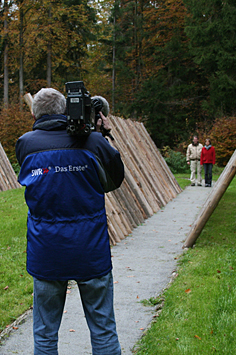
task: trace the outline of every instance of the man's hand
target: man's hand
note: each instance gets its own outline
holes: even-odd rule
[[[111,129],[110,123],[107,117],[104,116],[102,112],[99,112],[99,113],[101,117],[102,118],[98,119],[96,127],[96,131],[98,132],[102,132],[101,130],[101,126],[103,122],[103,128],[108,131],[112,130]]]

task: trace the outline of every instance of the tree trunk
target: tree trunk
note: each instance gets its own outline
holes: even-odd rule
[[[51,62],[51,43],[49,42],[47,46],[47,86],[50,87],[51,87],[51,65],[52,67]]]
[[[114,27],[113,38],[113,59],[112,76],[112,111],[114,114],[115,110],[115,80],[116,72],[115,68],[116,62],[116,27],[115,29],[116,23],[116,18],[114,13],[113,29]]]
[[[5,0],[4,3],[4,104],[5,108],[8,108],[9,86],[8,64],[8,24],[7,20],[8,12],[8,2]]]
[[[24,93],[23,74],[23,28],[24,12],[22,6],[20,9],[20,36],[19,40],[20,44],[20,56],[19,63],[20,61],[19,76],[19,95],[20,109],[22,112],[23,108],[23,97]]]
[[[51,87],[52,69],[52,62],[51,55],[52,51],[51,36],[51,4],[49,7],[48,18],[49,16],[49,37],[47,47],[47,86],[50,87]]]

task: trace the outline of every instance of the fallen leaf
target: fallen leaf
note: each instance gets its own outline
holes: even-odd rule
[[[19,327],[13,326],[13,329],[17,330],[18,328]]]
[[[75,332],[75,330],[73,329],[68,330],[71,332]]]
[[[217,273],[221,273],[221,271],[219,270],[217,270]]]
[[[136,277],[134,275],[130,275],[126,277],[132,278],[130,277]]]
[[[139,299],[139,298],[138,294],[136,298]]]
[[[64,310],[64,313],[67,313],[67,310]]]
[[[114,281],[114,284],[117,284],[118,282],[119,281]]]
[[[194,335],[194,337],[200,340],[202,339],[197,335]]]
[[[69,290],[68,289],[66,293],[69,294],[72,292]]]
[[[144,330],[144,328],[140,328],[140,330]]]
[[[187,293],[187,294],[191,292],[191,289],[187,289],[186,288],[185,293]]]
[[[9,286],[7,286],[3,288],[5,289],[3,290],[7,290],[9,287]]]

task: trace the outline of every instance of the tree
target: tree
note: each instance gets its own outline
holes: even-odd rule
[[[8,107],[9,93],[9,89],[8,85],[9,81],[8,70],[8,14],[9,6],[8,1],[4,0],[3,4],[4,24],[4,105],[6,109]]]
[[[235,50],[236,46],[236,3],[232,0],[227,0],[223,1],[219,0],[184,0],[190,15],[187,20],[186,33],[190,40],[190,51],[194,58],[195,63],[200,67],[204,75],[206,84],[209,88],[209,96],[203,104],[211,116],[216,117],[223,115],[234,115],[236,111],[236,54]]]
[[[82,62],[87,53],[87,45],[92,37],[91,30],[95,22],[94,10],[89,7],[86,0],[65,1],[61,0],[18,0],[20,1],[4,2],[2,9],[2,39],[1,44],[6,54],[5,59],[4,87],[6,88],[4,98],[8,98],[8,83],[10,104],[8,109],[0,110],[0,139],[10,159],[14,162],[14,148],[17,138],[31,128],[32,124],[28,110],[20,112],[18,103],[25,89],[33,94],[42,87],[52,86],[62,91],[67,80],[81,80],[83,76]],[[4,18],[7,25],[4,30]],[[10,79],[6,78],[9,71]]]
[[[113,4],[113,0],[108,1],[102,0],[90,3],[96,14],[96,22],[92,29],[93,33],[93,37],[88,47],[88,56],[83,59],[83,77],[87,87],[92,95],[100,95],[106,98],[111,104],[110,106],[114,114],[114,103],[113,99],[115,75],[116,65],[113,65],[113,59],[117,54],[113,55],[117,50],[116,43],[114,43],[114,37],[116,34],[114,23],[114,18],[111,11]]]
[[[207,94],[201,80],[201,71],[197,65],[195,65],[188,50],[188,39],[184,31],[186,14],[186,8],[181,0],[164,0],[157,3],[147,3],[144,7],[144,35],[142,51],[143,64],[144,70],[141,90],[136,95],[136,100],[133,102],[139,114],[145,121],[145,123],[154,140],[159,147],[168,146],[173,147],[179,142],[188,138],[189,132],[195,129],[197,122],[201,121],[206,118],[200,104]]]

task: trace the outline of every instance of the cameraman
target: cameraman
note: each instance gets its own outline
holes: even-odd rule
[[[66,98],[59,92],[51,88],[47,88],[39,91],[34,97],[32,109],[35,120],[32,132],[28,132],[18,139],[16,146],[16,155],[21,168],[19,179],[21,185],[26,186],[25,197],[29,209],[27,224],[27,270],[34,280],[34,298],[33,311],[34,333],[34,355],[41,355],[46,354],[57,355],[58,334],[65,302],[68,280],[76,280],[80,293],[87,322],[90,330],[93,355],[120,355],[121,351],[116,330],[113,306],[113,290],[112,267],[104,198],[104,193],[118,188],[121,184],[124,177],[124,168],[119,152],[114,150],[100,132],[93,132],[88,136],[77,137],[68,135],[66,130],[67,118],[64,114],[66,109]],[[102,115],[104,126],[109,129],[109,121]],[[101,120],[98,120],[97,131],[101,125]]]

